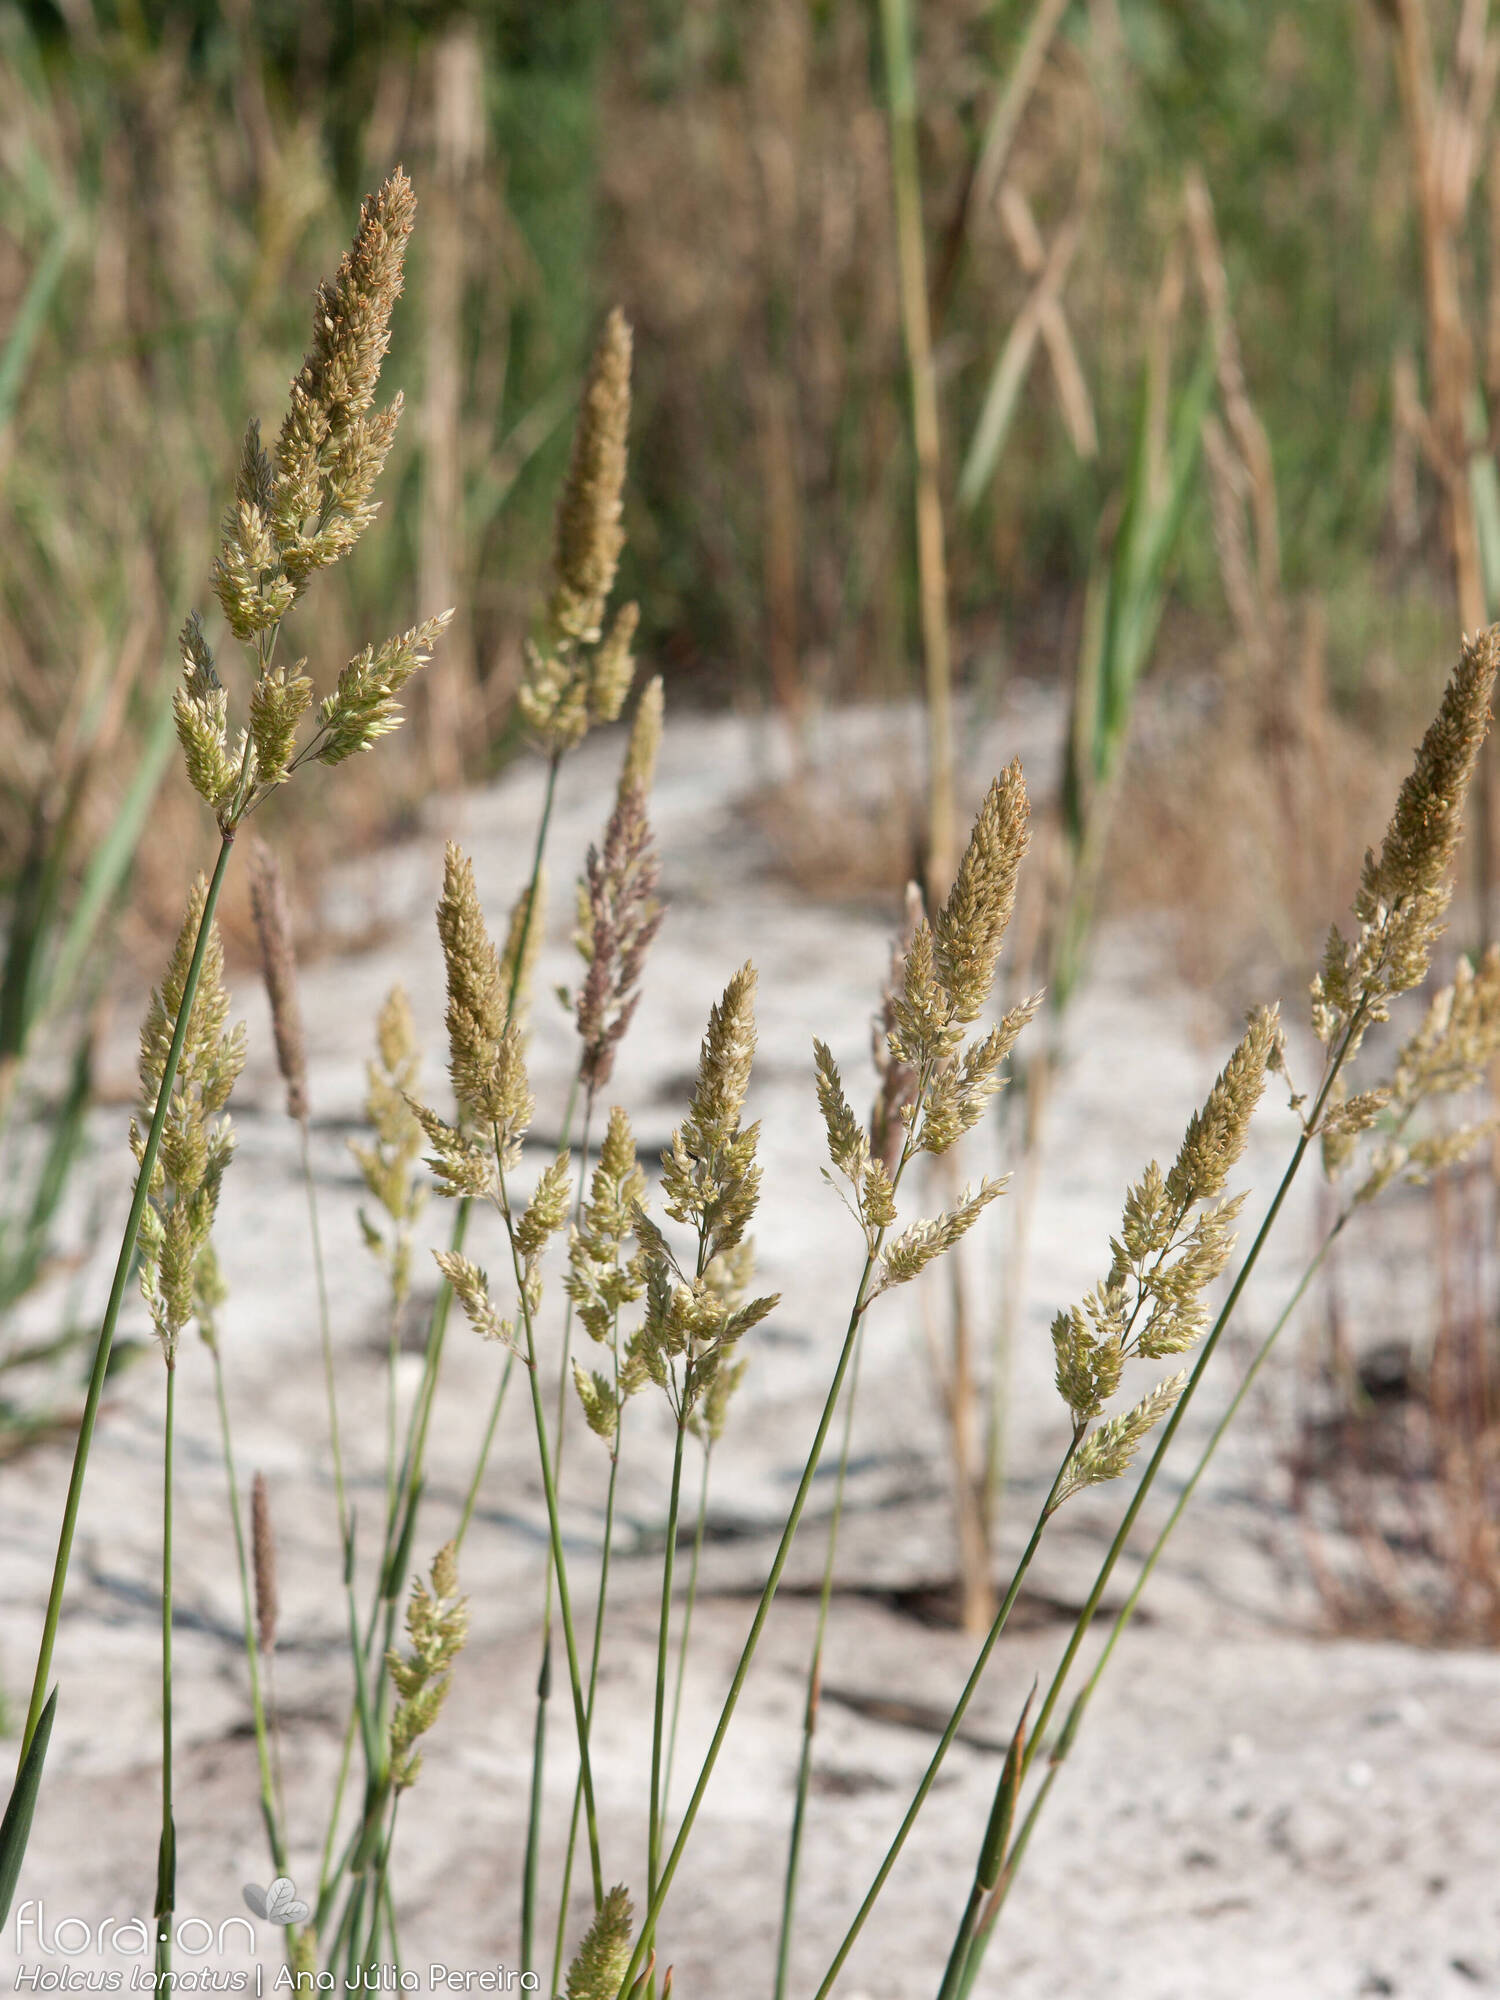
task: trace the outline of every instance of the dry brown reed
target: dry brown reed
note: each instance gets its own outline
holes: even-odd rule
[[[279,1620],[276,1543],[271,1518],[267,1485],[263,1473],[257,1471],[253,1477],[251,1502],[252,1550],[255,1614],[257,1641],[261,1652],[268,1655],[274,1650]]]
[[[279,1070],[286,1085],[286,1114],[298,1124],[305,1123],[309,1110],[306,1045],[298,991],[291,919],[284,884],[274,854],[264,842],[257,839],[250,846],[250,890],[252,911],[260,950],[262,971],[271,1008],[273,1034]]]

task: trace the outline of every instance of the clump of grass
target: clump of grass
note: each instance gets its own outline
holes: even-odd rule
[[[1042,996],[994,1012],[996,981],[1031,837],[1030,799],[1018,762],[991,784],[941,902],[914,899],[882,1002],[873,1108],[861,1119],[826,1041],[813,1040],[810,1079],[859,1260],[840,1346],[742,1648],[681,1815],[670,1797],[675,1715],[690,1658],[692,1587],[673,1649],[677,1550],[689,1435],[719,1447],[748,1345],[780,1299],[754,1293],[752,1228],[763,1182],[754,1099],[757,973],[749,961],[731,973],[707,1021],[689,1099],[651,1185],[623,1109],[611,1106],[592,1176],[589,1139],[599,1091],[613,1080],[662,910],[647,799],[662,718],[658,683],[640,701],[603,833],[578,890],[581,987],[568,998],[578,1045],[559,1146],[523,1195],[522,1151],[536,1124],[526,1005],[540,932],[544,856],[560,764],[589,727],[621,713],[631,677],[629,607],[605,622],[619,555],[630,341],[617,314],[600,339],[558,520],[555,586],[521,703],[548,769],[531,865],[502,941],[490,935],[472,862],[450,842],[436,921],[445,974],[449,1107],[426,1102],[408,1008],[393,994],[381,1012],[368,1102],[375,1136],[356,1156],[384,1223],[363,1228],[390,1268],[393,1312],[407,1294],[418,1148],[455,1217],[403,1443],[388,1421],[384,1532],[364,1603],[341,1465],[337,1477],[351,1710],[314,1905],[287,1941],[289,1963],[358,1980],[400,1952],[394,1865],[398,1809],[452,1686],[468,1627],[457,1562],[512,1369],[525,1372],[548,1543],[521,1917],[523,1969],[535,1966],[554,1612],[566,1666],[577,1776],[551,1988],[582,2000],[652,1992],[671,1900],[831,1436],[878,1302],[951,1256],[1005,1189],[988,1176],[927,1213],[913,1199],[918,1162],[947,1159],[990,1107]],[[1425,977],[1447,912],[1462,814],[1487,725],[1500,648],[1500,628],[1469,641],[1356,893],[1351,934],[1330,930],[1311,998],[1323,1059],[1315,1085],[1292,1086],[1276,1007],[1257,1006],[1167,1167],[1148,1161],[1128,1187],[1102,1278],[1052,1323],[1061,1418],[1055,1475],[918,1786],[816,1992],[830,1993],[923,1812],[1056,1512],[1081,1490],[1121,1482],[1151,1447],[1035,1718],[1028,1697],[1010,1742],[939,1992],[947,2000],[970,1991],[1006,1895],[1107,1660],[1224,1424],[1216,1430],[1057,1737],[1048,1734],[1104,1591],[1311,1148],[1337,1168],[1374,1143],[1347,1215],[1400,1177],[1449,1165],[1488,1129],[1408,1133],[1420,1106],[1473,1080],[1500,1042],[1492,963],[1454,981],[1380,1082],[1347,1088],[1368,1036]],[[155,1914],[170,1926],[175,1876],[171,1660],[173,1384],[181,1334],[195,1318],[215,1360],[268,1839],[278,1874],[285,1873],[286,1820],[260,1666],[269,1674],[277,1627],[267,1492],[252,1486],[249,1548],[242,1528],[215,1315],[224,1298],[209,1235],[232,1145],[221,1118],[245,1051],[223,988],[213,905],[242,818],[308,759],[334,764],[395,726],[398,690],[424,658],[433,625],[362,653],[345,669],[299,753],[295,731],[315,698],[306,675],[271,664],[273,637],[313,572],[346,552],[364,524],[395,416],[372,403],[412,205],[400,175],[367,204],[353,250],[330,285],[273,462],[249,433],[217,573],[222,606],[256,671],[247,728],[230,748],[224,691],[201,628],[189,623],[177,712],[188,775],[222,831],[215,876],[199,883],[142,1036],[142,1108],[131,1138],[140,1171],[120,1271],[140,1238],[142,1282],[168,1365],[164,1432],[163,1807]],[[641,1904],[603,1866],[623,1841],[595,1779],[592,1741],[625,1410],[635,1395],[661,1395],[673,1434],[658,1615]],[[492,1352],[498,1386],[461,1518],[422,1579],[410,1575],[425,1503],[425,1456],[452,1297]],[[612,1462],[589,1661],[560,1510],[567,1417],[575,1405]],[[14,1892],[55,1705],[45,1691],[92,1417],[75,1468],[17,1783],[0,1838],[0,1891]],[[1290,1159],[1215,1313],[1209,1291],[1232,1270],[1244,1193],[1229,1189],[1271,1076],[1286,1080],[1300,1128]],[[305,1157],[309,1091],[294,1022],[290,935],[264,860],[257,895],[282,1066]],[[782,1907],[781,1984],[787,1979],[835,1544],[830,1540],[804,1726],[802,1773]],[[581,1822],[593,1905],[584,1935],[568,1957],[568,1890]],[[467,1222],[477,1206],[495,1219],[504,1262],[493,1274],[468,1253]],[[1193,1363],[1137,1394],[1126,1370],[1193,1353]],[[606,1366],[576,1367],[569,1350],[574,1318]],[[119,1274],[99,1342],[105,1365],[124,1280]],[[331,1422],[336,1353],[324,1318]]]

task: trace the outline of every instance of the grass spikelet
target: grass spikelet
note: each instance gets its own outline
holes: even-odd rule
[[[413,1171],[422,1148],[422,1127],[410,1108],[409,1095],[416,1087],[421,1061],[409,1000],[399,984],[391,990],[381,1008],[376,1025],[377,1057],[366,1064],[365,1114],[374,1134],[373,1145],[350,1139],[349,1146],[368,1192],[391,1226],[390,1238],[362,1207],[358,1213],[365,1245],[389,1267],[393,1300],[400,1306],[409,1292],[411,1229],[423,1205],[425,1192]]]
[[[649,798],[662,736],[664,713],[664,685],[661,675],[655,675],[647,684],[638,702],[632,724],[619,783],[620,794],[633,787]]]
[[[1072,1461],[1050,1505],[1053,1511],[1080,1490],[1121,1477],[1129,1468],[1146,1436],[1173,1409],[1188,1379],[1185,1370],[1159,1384],[1129,1410],[1105,1421],[1087,1437]]]
[[[484,1338],[511,1347],[514,1342],[514,1324],[499,1314],[492,1301],[486,1272],[460,1253],[435,1248],[432,1256],[460,1302],[472,1327]]]
[[[270,1514],[267,1485],[263,1474],[257,1470],[253,1478],[251,1501],[252,1533],[252,1554],[256,1629],[259,1648],[263,1654],[270,1654],[275,1645],[279,1615],[276,1545]]]
[[[631,332],[622,312],[616,307],[607,317],[587,376],[573,442],[572,455],[558,510],[555,545],[556,586],[551,607],[552,621],[560,636],[588,645],[598,640],[604,608],[611,591],[624,539],[621,518],[630,408]]]
[[[1225,1270],[1235,1242],[1232,1230],[1244,1197],[1217,1199],[1243,1150],[1249,1123],[1262,1094],[1268,1067],[1280,1051],[1280,1028],[1275,1009],[1260,1008],[1251,1015],[1246,1032],[1213,1085],[1202,1108],[1192,1114],[1173,1167],[1165,1174],[1153,1160],[1127,1192],[1109,1273],[1077,1307],[1057,1314],[1052,1327],[1057,1386],[1080,1439],[1117,1391],[1128,1358],[1159,1359],[1189,1350],[1207,1329],[1206,1289]],[[1140,1411],[1103,1423],[1095,1434],[1106,1441],[1090,1451],[1091,1438],[1073,1459],[1073,1471],[1086,1467],[1085,1485],[1116,1476],[1108,1467],[1128,1464],[1143,1431],[1133,1427]]]
[[[566,2000],[614,2000],[629,1962],[634,1919],[630,1897],[624,1885],[615,1885],[608,1892],[568,1969],[566,1980]]]
[[[1489,722],[1489,707],[1500,657],[1500,627],[1491,627],[1466,644],[1401,790],[1378,857],[1368,851],[1354,907],[1361,931],[1349,942],[1332,926],[1320,968],[1311,989],[1313,1027],[1326,1046],[1349,1031],[1351,1056],[1366,1026],[1388,1018],[1390,998],[1418,986],[1426,975],[1452,892],[1451,869],[1460,834],[1464,805]]]
[[[740,1128],[756,1042],[754,1011],[756,972],[749,962],[732,977],[721,1000],[713,1007],[700,1054],[696,1083],[687,1116],[663,1158],[663,1187],[669,1216],[699,1228],[705,1264],[740,1242],[752,1214],[759,1191],[760,1171],[754,1160],[759,1127]]]
[[[622,785],[607,827],[602,849],[591,847],[586,861],[585,882],[589,916],[588,969],[576,1003],[576,1025],[584,1050],[579,1074],[586,1089],[597,1091],[610,1081],[618,1046],[627,1031],[638,1001],[638,986],[647,953],[664,915],[656,895],[660,871],[642,790]]]
[[[174,694],[174,722],[190,785],[215,812],[233,790],[237,774],[227,746],[227,696],[196,612],[190,613],[179,636],[184,676]]]
[[[524,885],[513,904],[508,923],[506,939],[499,956],[499,991],[509,1020],[524,1032],[527,1021],[535,971],[542,945],[547,894],[546,870],[539,866],[533,880]]]
[[[1030,843],[1029,802],[1018,758],[992,783],[975,824],[948,899],[934,922],[937,974],[956,1020],[968,1024],[979,1017],[991,990],[999,955],[1014,906],[1018,871]]]
[[[514,1237],[516,1247],[528,1267],[539,1258],[547,1242],[566,1222],[572,1194],[572,1164],[570,1151],[565,1147],[543,1172],[532,1198],[515,1223]]]
[[[320,704],[318,734],[308,752],[325,765],[334,765],[368,748],[398,727],[403,715],[396,697],[415,673],[429,664],[433,647],[454,616],[451,607],[377,647],[367,646],[341,670],[334,692]]]
[[[253,841],[250,856],[250,886],[252,910],[260,949],[263,976],[271,1008],[273,1031],[279,1069],[285,1084],[287,1115],[300,1125],[308,1118],[306,1045],[297,987],[291,923],[283,882],[275,857],[263,841]]]
[[[391,313],[403,283],[405,251],[417,206],[409,180],[399,168],[364,204],[355,237],[334,278],[321,284],[316,297],[311,345],[292,384],[289,409],[278,438],[268,502],[287,572],[299,586],[313,570],[337,559],[358,537],[373,514],[368,497],[391,445],[400,410],[400,399],[376,418],[369,417],[388,344]]]
[[[432,1727],[450,1690],[454,1663],[468,1635],[468,1601],[459,1596],[455,1548],[450,1541],[434,1558],[430,1571],[430,1586],[419,1577],[413,1581],[406,1619],[409,1651],[405,1656],[393,1650],[387,1654],[387,1665],[398,1701],[388,1725],[392,1787],[397,1793],[410,1787],[419,1775],[421,1758],[414,1746]]]
[[[984,1178],[976,1189],[965,1189],[956,1207],[936,1218],[912,1224],[887,1248],[877,1277],[868,1294],[871,1300],[886,1290],[913,1279],[935,1259],[949,1250],[963,1237],[987,1206],[1003,1192],[1007,1178]]]
[[[622,1257],[637,1205],[645,1199],[646,1179],[637,1161],[635,1145],[628,1118],[622,1109],[615,1107],[610,1112],[606,1131],[590,1186],[590,1196],[578,1225],[570,1232],[568,1273],[564,1285],[587,1335],[598,1344],[609,1343],[619,1310],[640,1297],[645,1283],[637,1259]]]
[[[917,1071],[910,1061],[897,1053],[892,1037],[897,1033],[897,1006],[904,989],[906,959],[923,915],[921,890],[916,882],[907,883],[903,928],[892,944],[890,969],[882,994],[882,1005],[872,1027],[872,1055],[880,1083],[870,1121],[871,1146],[888,1176],[894,1172],[902,1150],[906,1109],[913,1101],[917,1083]]]
[[[141,1223],[140,1283],[168,1364],[174,1363],[179,1335],[201,1303],[210,1309],[219,1290],[210,1239],[222,1178],[234,1150],[234,1134],[222,1112],[245,1060],[244,1024],[228,1027],[229,998],[223,984],[223,953],[217,926],[211,926]],[[141,1032],[139,1115],[131,1121],[130,1142],[138,1163],[145,1157],[146,1127],[156,1114],[167,1058],[208,893],[207,881],[197,878],[160,992],[153,992]]]
[[[505,1147],[518,1142],[530,1120],[533,1103],[526,1076],[521,1025],[510,1015],[500,961],[484,924],[470,860],[451,842],[446,851],[444,888],[437,908],[437,924],[445,962],[448,998],[446,1019],[450,1052],[450,1078],[457,1102],[476,1119],[496,1131]]]
[[[1194,1203],[1214,1196],[1222,1189],[1233,1165],[1242,1153],[1249,1123],[1263,1093],[1268,1062],[1279,1036],[1276,1009],[1260,1007],[1251,1017],[1247,1031],[1216,1081],[1201,1111],[1193,1114],[1165,1186],[1166,1203],[1175,1221]]]
[[[620,608],[592,660],[588,701],[591,722],[606,724],[615,722],[621,713],[633,682],[636,664],[631,649],[639,621],[639,607],[631,601]]]
[[[1406,900],[1444,895],[1461,828],[1463,808],[1489,718],[1489,706],[1500,656],[1500,628],[1493,627],[1465,643],[1436,714],[1418,749],[1413,769],[1403,784],[1378,858],[1367,853],[1354,911],[1362,924],[1376,921],[1379,911]]]

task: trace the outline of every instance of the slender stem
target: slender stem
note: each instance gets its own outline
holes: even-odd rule
[[[620,1392],[619,1339],[619,1309],[613,1315],[611,1344],[613,1361],[617,1427],[611,1451],[601,1562],[591,1652],[586,1709],[586,1716],[591,1733],[600,1664],[614,1529],[615,1508],[623,1417]],[[574,1787],[568,1839],[561,1882],[551,1992],[558,1993],[561,1981],[571,1883],[582,1799],[581,1770]]]
[[[666,1688],[669,1666],[672,1591],[686,1430],[685,1417],[678,1415],[663,1561],[654,1695],[648,1851],[648,1901],[654,1902],[659,1874],[665,1806],[662,1788]],[[652,1925],[649,1919],[644,1934],[650,1946]]]
[[[393,1634],[402,1578],[395,1575],[402,1544],[409,1545],[414,1535],[425,1464],[425,1453],[453,1295],[446,1279],[440,1283],[432,1310],[424,1351],[422,1379],[409,1417],[400,1470],[392,1488],[388,1481],[388,1499],[377,1590],[364,1637],[363,1656],[371,1658],[384,1611],[383,1652]],[[538,887],[554,804],[561,753],[549,760],[528,885],[526,909],[507,1001],[507,1017],[514,1010],[536,908]],[[324,1842],[325,1869],[333,1851],[356,1718],[352,1709],[346,1732],[346,1751]],[[473,1203],[466,1197],[457,1204],[449,1245],[454,1254],[463,1250]],[[342,1861],[331,1879],[324,1880],[320,1904],[330,1897],[346,1863]]]
[[[1329,1070],[1325,1083],[1245,1260],[1205,1341],[1188,1381],[1161,1430],[1155,1449],[1136,1487],[1082,1609],[1040,1711],[1023,1760],[1021,1776],[1023,1781],[1033,1762],[1072,1665],[1147,1496],[1225,1328],[1239,1302],[1311,1142],[1311,1133],[1342,1060],[1342,1053]]]
[[[529,1793],[527,1840],[523,1867],[520,1956],[523,1975],[534,1971],[534,1938],[539,1881],[547,1713],[551,1692],[550,1573],[547,1594],[547,1625],[536,1689],[536,1704],[533,1725],[533,1752]]]
[[[523,1972],[531,1970],[540,1857],[545,1767],[547,1705],[551,1694],[552,1607],[553,1567],[550,1545],[545,1568],[543,1619],[543,1655],[538,1677],[533,1735],[533,1754],[528,1811],[528,1834],[523,1867],[521,1956]],[[564,1318],[563,1342],[558,1388],[555,1477],[560,1486],[565,1445],[569,1349],[572,1320],[572,1301],[569,1297]],[[582,1148],[582,1162],[574,1211],[575,1226],[581,1217],[586,1185],[590,1126],[595,1096],[591,1087],[586,1098]],[[576,1070],[565,1116],[562,1145],[571,1148],[571,1130],[580,1072]],[[476,1475],[475,1493],[488,1451],[493,1422],[484,1442]],[[502,1396],[510,1365],[509,1358],[496,1401]]]
[[[97,1343],[74,1455],[18,1766],[23,1765],[46,1702],[61,1607],[89,1456],[116,1329],[212,925],[233,842],[232,832],[222,836],[219,854],[207,890],[198,935],[189,966],[109,1296]]]
[[[959,1995],[967,1995],[981,1965],[988,1939],[1055,1778],[1114,1651],[1165,1548],[1202,1477],[1288,1321],[1295,1312],[1349,1217],[1348,1209],[1332,1225],[1262,1343],[1234,1395],[1209,1438],[1114,1621],[1109,1637],[1084,1687],[1074,1701],[1057,1745],[1051,1753],[1047,1774],[1032,1801],[1006,1857],[1006,1865],[971,1942]]]
[[[642,1931],[618,1991],[622,2000],[628,1995],[644,1963],[648,1948],[643,1941],[659,1914],[685,1850],[752,1663],[800,1522],[851,1362],[883,1233],[867,1253],[832,1381],[799,1484],[790,1509],[707,1752],[677,1836],[665,1862]]]
[[[881,1892],[946,1758],[1011,1612],[1053,1510],[1056,1498],[1080,1440],[1075,1438],[1064,1455],[1009,1586],[961,1694],[897,1832],[814,1998],[825,2000]]]
[[[476,1507],[499,1419],[502,1413],[515,1361],[515,1353],[512,1348],[507,1355],[492,1403],[484,1434],[455,1535],[455,1550],[461,1549]]]
[[[527,1346],[527,1369],[549,1525],[549,1533],[575,1713],[596,1911],[602,1905],[604,1892],[588,1734],[588,1727],[562,1540],[555,1479],[539,1378],[533,1318],[505,1186],[503,1150],[496,1133],[496,1162],[500,1202],[510,1249]]]
[[[802,1841],[810,1786],[814,1737],[819,1716],[823,1652],[831,1602],[858,1390],[860,1354],[857,1350],[851,1373],[820,1595],[816,1632],[808,1671],[801,1752],[785,1874],[774,2000],[785,2000],[789,1969]]]
[[[239,1499],[222,1359],[216,1340],[210,1343],[215,1391],[228,1486],[230,1514],[241,1598],[242,1622],[260,1781],[260,1802],[274,1871],[278,1876],[288,1873],[287,1856],[277,1801],[260,1668],[250,1570]]]
[[[161,1609],[161,1682],[162,1716],[161,1824],[159,1847],[157,1891],[154,1912],[156,1927],[155,1967],[158,1978],[172,1969],[172,1922],[175,1906],[175,1833],[173,1813],[172,1650],[173,1599],[173,1482],[175,1426],[175,1355],[169,1351],[166,1358],[166,1385],[163,1442],[163,1515]]]
[[[697,1595],[706,1525],[707,1504],[712,1458],[713,1438],[705,1438],[692,1552],[685,1597],[683,1621],[678,1649],[671,1718],[668,1728],[662,1788],[662,1820],[668,1817],[688,1653]]]
[[[315,1185],[311,1164],[308,1120],[305,1116],[298,1120],[300,1162],[307,1207],[318,1306],[320,1341],[341,1547],[347,1550],[350,1526],[338,1412],[325,1261],[323,1252]]]

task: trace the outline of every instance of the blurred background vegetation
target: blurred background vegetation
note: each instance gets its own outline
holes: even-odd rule
[[[0,744],[0,865],[13,880],[42,821],[78,814],[75,871],[111,818],[176,667],[171,635],[204,587],[213,529],[245,415],[275,420],[302,347],[310,289],[345,241],[360,194],[401,158],[424,204],[390,366],[409,403],[380,521],[309,646],[323,675],[341,663],[351,634],[410,620],[419,603],[456,602],[460,628],[431,684],[406,793],[366,800],[346,839],[399,819],[411,795],[494,765],[542,564],[579,367],[602,306],[618,298],[638,329],[638,375],[627,587],[643,601],[643,653],[696,699],[801,707],[917,688],[912,483],[878,18],[871,0],[408,0],[12,0],[0,23],[0,677],[9,725]],[[958,681],[989,691],[1008,670],[1053,677],[1071,670],[1086,580],[1131,462],[1153,307],[1180,233],[1185,173],[1200,171],[1214,204],[1247,382],[1274,454],[1286,595],[1319,598],[1334,697],[1357,710],[1420,665],[1419,709],[1456,623],[1436,504],[1397,413],[1396,383],[1423,355],[1421,249],[1390,20],[1371,0],[1308,7],[1265,0],[1074,0],[1056,14],[996,187],[982,172],[996,107],[1038,11],[1034,0],[924,0],[915,17],[920,148]],[[1204,481],[1188,494],[1159,651],[1205,665],[1234,638]],[[1064,232],[1066,273],[1019,383],[1003,448],[978,483],[967,465],[997,359]]]

